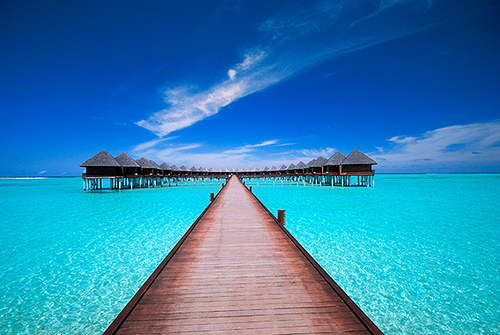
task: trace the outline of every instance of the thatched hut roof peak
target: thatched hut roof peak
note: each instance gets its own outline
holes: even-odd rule
[[[161,167],[154,161],[153,160],[149,160],[152,165],[155,169],[161,170]]]
[[[321,156],[314,160],[310,167],[323,167],[324,165],[327,161],[327,159]]]
[[[354,151],[350,153],[342,163],[342,165],[374,165],[378,163],[363,153],[356,149]]]
[[[80,167],[121,167],[120,163],[108,153],[104,150],[102,150],[102,151],[93,156],[80,165]]]
[[[150,160],[149,160],[144,157],[141,158],[135,161],[139,164],[141,168],[154,169],[155,167]]]
[[[163,162],[164,163],[160,164],[160,168],[165,171],[170,171],[172,170],[170,166],[167,163]]]
[[[310,161],[306,164],[306,168],[309,168],[315,163],[316,159],[314,159]]]
[[[123,167],[130,167],[135,168],[140,167],[131,157],[124,152],[121,153],[121,154],[115,157],[115,160]]]
[[[327,166],[338,166],[342,164],[346,157],[346,156],[341,153],[342,152],[337,151],[337,152],[333,154],[330,158],[324,165]]]
[[[301,161],[295,166],[295,169],[303,169],[307,168],[306,164]]]

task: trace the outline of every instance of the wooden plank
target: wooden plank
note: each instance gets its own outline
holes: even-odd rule
[[[237,178],[233,177],[211,203],[108,329],[105,334],[228,333],[271,333],[275,334],[308,333],[382,334],[375,326],[305,251],[275,219],[253,194],[246,189]]]

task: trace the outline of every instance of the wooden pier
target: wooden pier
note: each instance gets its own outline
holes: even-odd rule
[[[381,334],[381,332],[261,203],[234,175],[225,186],[109,327],[104,334],[170,334],[174,333],[233,334],[288,334],[292,333],[311,334],[324,333]]]

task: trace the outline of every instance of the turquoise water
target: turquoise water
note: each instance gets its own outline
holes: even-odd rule
[[[253,186],[254,193],[274,213],[279,209],[286,209],[286,227],[375,323],[387,334],[500,334],[500,205],[500,175],[378,175],[375,188],[341,188],[302,186]]]
[[[87,193],[82,192],[82,178],[50,178],[41,180],[0,180],[0,288],[0,333],[15,334],[98,334],[102,333],[209,203],[210,193],[217,193],[220,188],[215,186],[193,187],[178,187]]]
[[[375,188],[338,188],[310,186],[253,186],[254,192],[274,214],[277,209],[286,209],[286,226],[293,234],[379,327],[388,334],[457,334],[500,333],[500,238],[500,175],[377,175]],[[178,187],[85,193],[80,178],[50,179],[39,180],[0,180],[0,313],[0,334],[99,334],[105,329],[208,204],[209,194],[218,192],[219,186]]]

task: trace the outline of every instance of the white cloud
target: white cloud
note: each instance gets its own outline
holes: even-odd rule
[[[244,153],[251,152],[255,150],[254,148],[268,146],[276,144],[279,141],[275,140],[269,140],[258,144],[248,145],[243,146],[236,149],[233,149],[224,151],[225,154],[239,154]]]
[[[173,139],[178,138],[176,137],[170,137],[166,138],[163,138],[157,139],[142,143],[136,146],[133,150],[136,151],[143,151],[149,148],[153,147],[162,142]]]
[[[326,147],[328,148],[318,150],[316,149],[304,149],[296,151],[298,153],[304,156],[305,157],[312,159],[318,158],[320,156],[327,158],[334,154],[335,150],[336,149],[332,148]]]
[[[182,129],[213,115],[218,113],[221,108],[247,95],[260,90],[282,79],[281,76],[269,73],[269,68],[263,67],[252,70],[265,56],[265,52],[253,51],[246,54],[243,62],[235,66],[241,70],[241,76],[236,77],[236,71],[230,69],[228,73],[229,79],[208,89],[203,91],[199,91],[194,87],[188,87],[184,86],[172,88],[165,91],[165,101],[170,107],[154,114],[147,120],[142,120],[136,123],[136,124],[149,130],[161,137],[166,135],[174,131]],[[250,70],[246,72],[243,70]]]
[[[377,161],[382,168],[393,169],[424,169],[430,171],[437,169],[450,171],[461,170],[468,170],[473,171],[482,167],[500,167],[500,120],[494,120],[489,122],[450,126],[428,131],[420,136],[396,136],[389,139],[391,148],[379,148],[379,153],[370,154]]]
[[[44,174],[48,171],[45,170],[41,170],[43,171],[38,172],[38,174]]]
[[[426,4],[423,9],[429,6],[428,0],[383,0],[370,7],[350,0],[331,2],[319,1],[301,9],[294,8],[270,17],[258,27],[263,36],[260,44],[244,53],[241,62],[229,68],[225,81],[215,83],[207,89],[197,89],[196,85],[172,87],[165,91],[165,101],[168,107],[153,114],[146,120],[139,120],[136,124],[149,130],[162,137],[170,133],[190,126],[195,123],[218,113],[220,109],[248,95],[265,89],[290,77],[319,62],[423,30],[433,22],[421,22],[426,13],[418,6],[406,6],[397,13],[390,22],[383,21],[379,14],[401,3]],[[369,27],[352,24],[361,20],[368,22]],[[380,21],[372,24],[375,19]]]
[[[279,140],[273,140],[268,140],[258,143],[241,146],[231,149],[210,151],[205,148],[204,144],[198,143],[186,143],[175,145],[163,142],[158,142],[158,146],[142,146],[133,150],[136,155],[145,157],[156,161],[160,163],[164,161],[170,164],[184,165],[193,166],[215,167],[237,168],[261,166],[268,165],[270,166],[275,165],[288,164],[292,162],[296,163],[301,159],[308,159],[310,154],[321,153],[325,151],[303,151],[307,154],[300,152],[295,152],[287,157],[283,157],[277,158],[273,153],[268,153],[266,148],[280,146]],[[329,147],[326,151],[332,150]]]
[[[259,64],[261,61],[267,57],[267,53],[263,50],[257,49],[250,51],[245,54],[243,62],[237,65],[236,68],[240,69],[244,71],[245,71]]]

